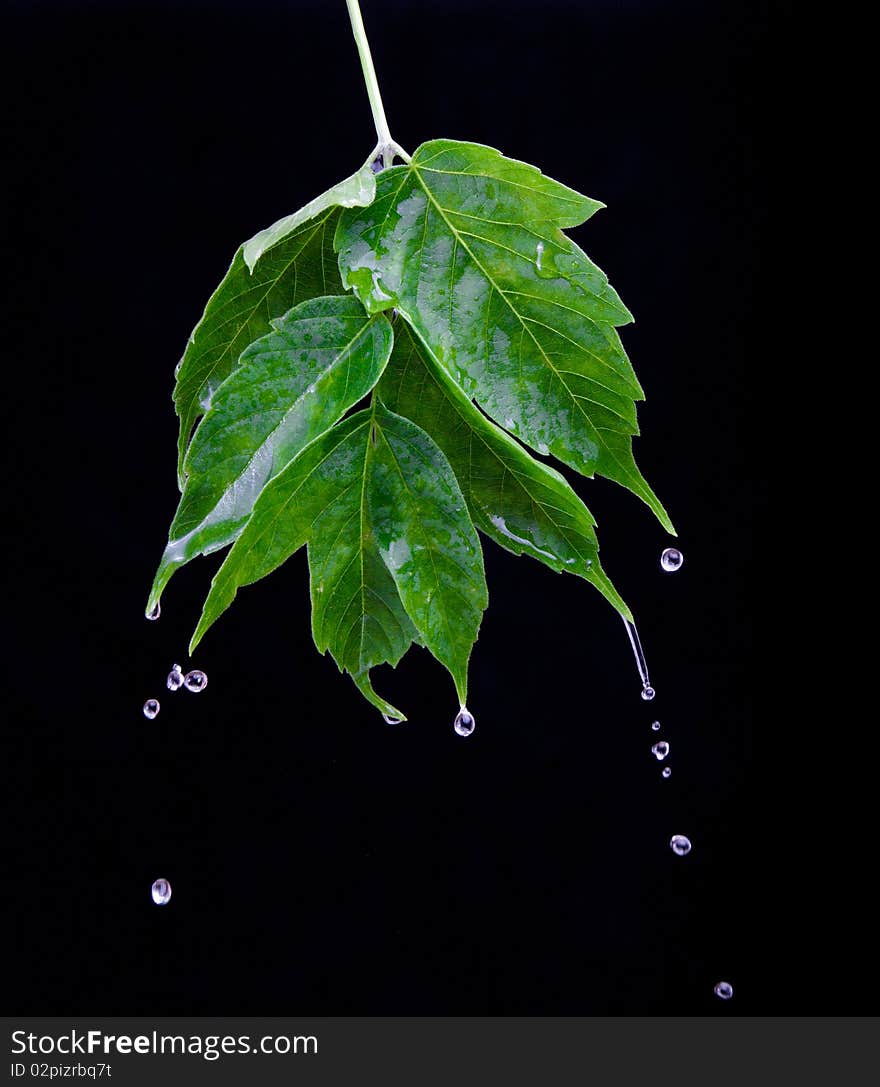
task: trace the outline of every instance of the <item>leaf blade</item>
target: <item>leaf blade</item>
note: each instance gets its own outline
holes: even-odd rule
[[[378,177],[376,201],[365,211],[349,210],[341,216],[335,239],[343,282],[357,293],[369,311],[397,307],[456,381],[494,420],[541,453],[551,453],[588,477],[598,472],[627,487],[647,503],[667,529],[673,530],[667,514],[634,463],[630,439],[638,432],[634,402],[643,395],[615,328],[633,319],[599,268],[561,230],[584,221],[601,206],[527,166],[481,145],[442,140],[421,145],[408,166],[395,168]]]
[[[379,551],[396,584],[404,608],[430,651],[451,673],[462,705],[466,702],[468,661],[488,599],[481,547],[454,473],[436,443],[416,424],[388,410],[379,402],[374,409],[376,443],[372,452],[367,501]]]
[[[152,611],[175,570],[200,554],[207,554],[233,541],[250,514],[261,489],[312,440],[328,429],[375,385],[390,355],[393,336],[389,322],[381,314],[370,318],[356,299],[349,295],[311,298],[271,322],[272,330],[242,351],[238,368],[218,388],[211,407],[195,433],[185,461],[187,481],[151,591],[146,612]]]
[[[300,302],[316,296],[343,292],[332,250],[332,239],[339,213],[338,209],[331,208],[297,228],[266,253],[252,276],[243,258],[243,246],[238,249],[227,272],[209,300],[202,317],[191,335],[177,370],[173,398],[180,423],[178,443],[178,478],[181,491],[185,485],[184,460],[194,425],[209,407],[214,393],[236,367],[241,353],[248,345],[270,330],[270,319],[279,317]]]
[[[192,653],[212,625],[231,604],[240,588],[260,580],[280,565],[308,541],[310,523],[319,517],[336,493],[333,482],[342,487],[343,472],[369,419],[367,413],[359,412],[338,424],[310,445],[262,491],[246,526],[234,544],[214,578],[190,647]]]
[[[292,214],[284,217],[260,232],[242,246],[243,259],[250,272],[254,271],[255,266],[264,253],[293,232],[300,226],[329,208],[336,206],[348,208],[369,205],[375,197],[375,175],[368,161],[361,168],[314,199]]]
[[[342,671],[348,671],[365,698],[387,715],[404,720],[403,714],[373,691],[368,671],[380,662],[396,665],[417,635],[400,601],[393,580],[379,556],[368,520],[364,495],[370,448],[371,412],[361,411],[341,422],[306,447],[262,492],[250,519],[214,579],[190,647],[192,653],[208,629],[231,604],[239,588],[263,578],[302,546],[308,544],[314,639],[319,652],[329,651]]]
[[[501,546],[515,554],[527,554],[556,571],[572,573],[592,583],[624,617],[632,621],[631,612],[601,568],[593,516],[564,478],[552,468],[535,460],[513,438],[482,415],[411,330],[398,324],[394,351],[377,389],[386,406],[425,429],[441,448],[456,475],[475,526]]]

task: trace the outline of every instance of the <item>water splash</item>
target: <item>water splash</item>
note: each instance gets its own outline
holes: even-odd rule
[[[672,836],[669,843],[670,847],[675,854],[679,856],[685,856],[692,850],[692,843],[686,836],[677,834]]]
[[[466,707],[462,707],[454,721],[454,730],[460,736],[465,737],[469,736],[473,733],[475,726],[475,719],[468,711]]]
[[[193,670],[184,677],[183,682],[187,690],[194,693],[198,693],[204,690],[208,683],[208,677],[202,670]]]
[[[645,701],[650,701],[654,699],[656,693],[650,682],[647,664],[635,623],[628,620],[623,619],[634,655],[639,676],[642,682],[641,698]]]
[[[170,901],[172,894],[171,884],[165,879],[158,879],[152,884],[151,891],[151,896],[154,903],[159,906],[165,905]]]
[[[143,713],[146,718],[151,720],[156,718],[160,711],[160,705],[159,701],[151,697],[150,699],[146,700],[143,706]]]
[[[675,548],[666,548],[662,553],[660,557],[660,565],[662,570],[669,573],[678,571],[683,564],[684,558],[682,552]]]

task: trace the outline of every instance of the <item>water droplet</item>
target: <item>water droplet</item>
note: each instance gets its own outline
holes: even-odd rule
[[[539,272],[542,268],[542,258],[544,250],[544,243],[539,241],[536,247],[536,267]]]
[[[154,607],[145,613],[148,620],[155,621],[160,617],[161,611],[161,607],[160,602],[156,601]]]
[[[624,623],[630,642],[636,662],[637,668],[642,684],[641,698],[645,701],[652,701],[655,696],[655,690],[650,684],[647,663],[641,644],[637,628],[634,623],[624,619]]]
[[[400,724],[404,718],[384,713],[382,715],[384,720],[386,724],[393,725]]]
[[[475,726],[475,718],[467,711],[466,707],[462,707],[454,721],[454,729],[457,734],[463,737],[469,736],[473,733]]]
[[[662,741],[653,745],[651,749],[652,752],[659,761],[665,759],[669,752],[669,743]]]
[[[654,721],[651,725],[651,729],[654,731],[659,731],[661,726],[659,721]]]
[[[160,704],[158,700],[151,698],[146,701],[143,706],[143,712],[145,717],[152,720],[160,713]]]
[[[664,778],[670,778],[672,771],[670,767],[665,767],[660,774]]]
[[[666,572],[674,572],[680,569],[683,564],[684,558],[683,554],[677,548],[667,548],[662,553],[660,559],[661,568]]]
[[[168,689],[172,691],[178,690],[184,683],[184,678],[180,664],[174,664],[167,677],[166,684]]]
[[[384,156],[379,153],[371,163],[370,168],[373,173],[377,174],[384,169]]]
[[[165,879],[158,879],[152,884],[151,891],[151,895],[154,903],[160,906],[165,905],[171,900],[172,891],[170,883]]]
[[[721,981],[714,986],[714,992],[716,996],[723,1000],[730,1000],[734,994],[733,986],[729,982]]]
[[[680,835],[673,835],[670,841],[670,847],[677,856],[686,856],[692,849],[692,844],[686,836]]]
[[[208,683],[208,677],[202,670],[194,670],[186,674],[183,680],[185,686],[188,691],[195,693],[203,691]]]

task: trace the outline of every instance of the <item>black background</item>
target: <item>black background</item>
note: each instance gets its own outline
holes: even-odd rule
[[[610,482],[570,479],[598,518],[604,565],[637,614],[658,698],[645,705],[622,623],[591,587],[485,545],[491,601],[472,660],[470,704],[478,729],[465,741],[451,731],[456,702],[449,676],[421,649],[377,675],[377,688],[408,713],[408,724],[389,728],[311,643],[305,555],[242,595],[196,654],[211,680],[204,695],[166,692],[163,676],[184,651],[218,558],[200,559],[171,582],[159,623],[145,623],[142,608],[176,502],[172,368],[237,244],[358,167],[376,141],[343,3],[13,4],[7,41],[12,287],[7,299],[18,388],[6,419],[13,480],[7,497],[13,577],[6,601],[21,652],[7,689],[13,957],[3,998],[17,1014],[772,1014],[812,1007],[810,993],[785,986],[772,952],[785,933],[767,929],[766,855],[757,838],[756,773],[762,742],[751,682],[754,520],[764,489],[752,459],[754,369],[763,365],[772,274],[769,204],[778,80],[777,13],[767,4],[363,2],[392,133],[408,149],[439,135],[490,143],[609,205],[573,236],[607,272],[637,319],[623,339],[646,390],[636,457],[677,524],[686,565],[675,575],[659,572],[658,553],[670,542],[642,503]],[[671,746],[668,781],[650,752],[654,718]],[[161,875],[175,888],[168,908],[153,907],[148,888]],[[674,832],[691,836],[693,853],[677,859],[666,844]],[[160,717],[147,723],[139,707],[149,695],[162,700]],[[727,1005],[712,995],[722,977],[737,989]]]

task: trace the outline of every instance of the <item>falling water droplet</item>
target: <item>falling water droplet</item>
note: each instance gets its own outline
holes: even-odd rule
[[[184,678],[180,664],[174,664],[167,677],[166,684],[168,689],[172,691],[178,690],[184,683]]]
[[[395,725],[401,723],[403,719],[402,717],[392,715],[384,713],[382,715],[385,723],[391,725]]]
[[[165,879],[158,879],[152,884],[151,891],[151,895],[154,903],[160,906],[165,905],[171,900],[172,891],[170,883]]]
[[[645,701],[650,701],[654,699],[656,692],[650,684],[647,663],[636,626],[633,622],[623,619],[634,655],[639,676],[642,682],[641,698]]]
[[[734,994],[733,986],[729,982],[721,981],[714,986],[714,992],[716,996],[723,1000],[730,1000]]]
[[[146,701],[143,706],[143,710],[144,716],[151,720],[155,718],[160,713],[160,704],[158,700],[151,698]]]
[[[673,835],[670,841],[670,847],[677,856],[686,856],[692,849],[692,844],[686,836],[680,835]]]
[[[661,741],[652,746],[651,750],[657,759],[661,761],[666,758],[669,752],[669,745],[666,741]]]
[[[183,680],[185,686],[188,691],[195,693],[203,691],[208,683],[208,677],[202,670],[194,670],[186,674]]]
[[[667,548],[662,553],[660,559],[660,565],[664,572],[674,572],[680,569],[683,564],[684,558],[682,552],[675,548]]]
[[[538,271],[542,271],[542,258],[544,250],[544,242],[538,241],[536,248],[536,259],[535,263]]]
[[[154,621],[159,619],[161,612],[161,607],[160,602],[157,601],[151,609],[145,613],[148,620]]]
[[[661,726],[659,721],[654,721],[651,725],[651,729],[655,731],[659,731]]]
[[[457,734],[463,737],[469,736],[473,733],[475,726],[475,718],[467,711],[466,707],[462,707],[454,721],[454,729]]]
[[[660,774],[664,778],[670,778],[672,771],[670,767],[665,767]]]

